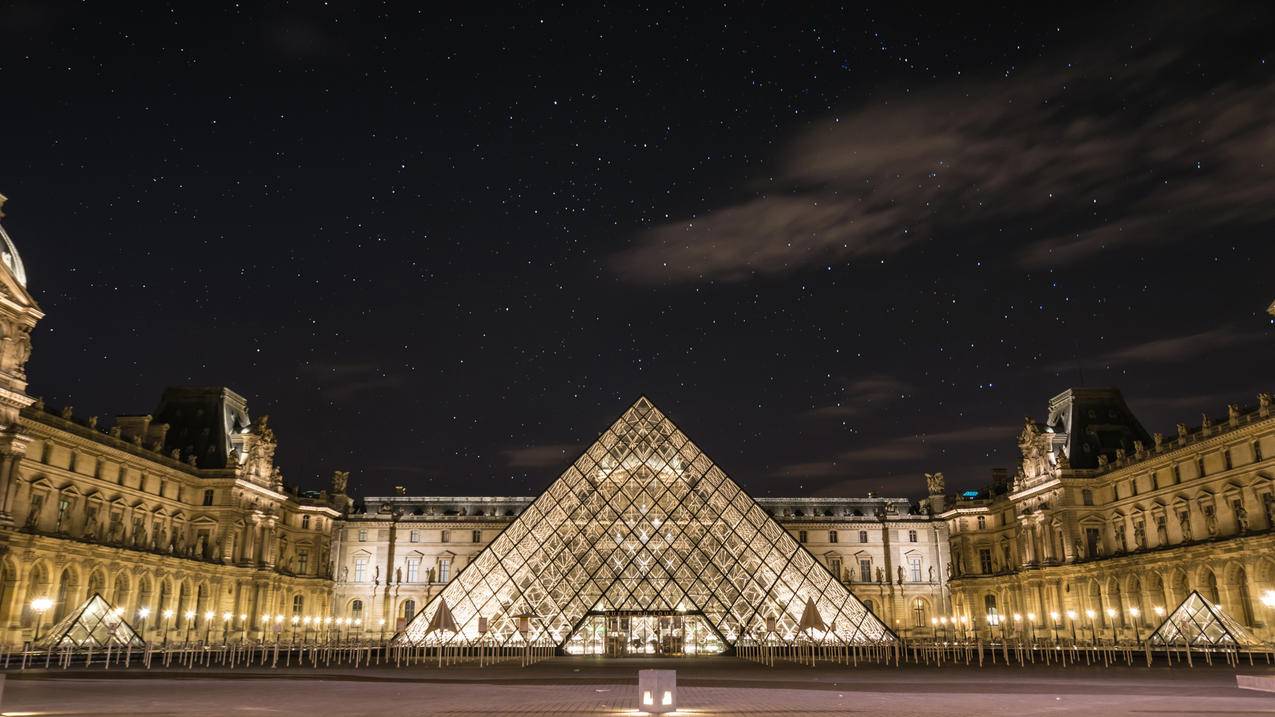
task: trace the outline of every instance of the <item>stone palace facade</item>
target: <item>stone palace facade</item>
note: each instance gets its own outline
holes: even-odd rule
[[[1116,390],[1078,388],[1051,398],[1044,423],[1028,419],[1018,440],[1023,459],[1015,477],[994,481],[989,490],[958,500],[935,515],[949,526],[953,571],[950,583],[955,612],[973,616],[986,630],[988,614],[1013,623],[1015,613],[1039,630],[1071,630],[1073,620],[1079,633],[1138,637],[1159,623],[1159,616],[1195,590],[1267,641],[1275,638],[1268,601],[1275,586],[1275,415],[1270,394],[1262,393],[1253,407],[1229,406],[1220,419],[1204,414],[1197,425],[1178,424],[1174,435],[1148,434]]]
[[[531,503],[532,497],[366,497],[358,501],[346,495],[347,473],[335,472],[327,491],[287,488],[273,458],[278,440],[266,417],[250,418],[246,400],[228,388],[169,388],[150,414],[117,416],[108,428],[66,406],[51,407],[27,393],[26,365],[32,350],[31,333],[44,315],[27,287],[25,267],[9,236],[0,227],[0,628],[7,643],[22,643],[96,592],[124,611],[148,641],[218,635],[257,638],[314,618],[346,620],[348,631],[387,635],[423,606]],[[1267,639],[1275,637],[1260,598],[1275,587],[1275,422],[1267,393],[1252,408],[1229,407],[1226,417],[1178,427],[1176,436],[1148,435],[1114,389],[1072,389],[1052,399],[1045,422],[1028,421],[1018,441],[1024,458],[1015,475],[1001,474],[986,491],[950,497],[941,473],[927,476],[928,498],[917,505],[904,498],[763,498],[757,502],[876,615],[903,637],[935,635],[937,621],[963,616],[974,630],[995,629],[1017,613],[1041,629],[1092,609],[1097,631],[1145,629],[1154,623],[1156,608],[1170,607],[1195,588]]]

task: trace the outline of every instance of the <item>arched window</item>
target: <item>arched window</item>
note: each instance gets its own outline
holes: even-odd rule
[[[1000,616],[998,611],[996,597],[992,594],[986,594],[984,600],[986,618],[989,625],[994,626],[1000,624]]]
[[[977,526],[979,530],[986,530],[986,516],[977,516]]]
[[[1255,619],[1246,570],[1241,567],[1235,573],[1232,592],[1236,597],[1240,608],[1238,613],[1245,625],[1251,626],[1255,624]]]
[[[363,604],[362,600],[356,599],[351,602],[350,607],[350,617],[354,619],[361,619],[363,611]]]
[[[838,543],[838,535],[837,531],[833,530],[834,531],[829,531],[829,543]]]
[[[64,570],[60,577],[53,621],[56,622],[64,617],[75,605],[70,604],[74,599],[72,590],[74,581],[72,574],[69,568]]]
[[[293,616],[301,616],[304,610],[304,595],[298,594],[294,596],[292,603],[292,612]]]
[[[912,605],[913,623],[913,628],[921,628],[928,625],[927,605],[924,599],[920,598],[915,598]]]
[[[874,604],[872,600],[864,600],[863,604],[869,613],[874,613]]]
[[[402,617],[405,621],[409,621],[416,615],[416,602],[412,599],[408,599],[403,602],[402,609]]]

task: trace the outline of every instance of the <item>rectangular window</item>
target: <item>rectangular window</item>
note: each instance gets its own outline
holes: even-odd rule
[[[473,543],[482,543],[482,530],[473,530],[471,538]]]
[[[1232,455],[1231,450],[1228,448],[1223,451],[1224,463],[1224,469],[1230,471],[1233,467]]]
[[[908,530],[908,541],[914,543],[918,542],[918,535],[916,530]]]
[[[860,581],[863,582],[868,583],[872,581],[871,559],[860,559],[859,563],[860,575]]]
[[[58,502],[57,516],[56,521],[55,531],[60,532],[64,529],[65,520],[70,508],[70,501],[65,498],[60,498]]]
[[[303,575],[308,573],[309,565],[309,552],[305,549],[299,549],[297,552],[297,563],[298,573]]]
[[[985,516],[977,516],[977,526],[979,530],[986,530],[986,520]]]
[[[1086,544],[1086,557],[1093,558],[1098,557],[1101,543],[1101,538],[1100,529],[1096,528],[1085,528]]]
[[[357,533],[357,538],[358,542],[367,542],[368,533],[367,529],[359,529]]]
[[[1263,460],[1263,455],[1260,440],[1255,440],[1252,444],[1252,451],[1254,462],[1259,462]]]
[[[202,506],[212,506],[214,501],[215,490],[208,489],[203,492]]]
[[[419,569],[421,560],[418,558],[412,558],[407,560],[407,582],[412,583],[418,582],[419,578]]]
[[[445,543],[450,542],[450,530],[442,530],[440,537],[440,542]]]
[[[868,531],[859,531],[859,543],[869,543]]]
[[[305,514],[302,518],[301,525],[302,529],[310,529],[310,516]]]
[[[1201,456],[1196,459],[1197,477],[1204,477],[1206,474],[1204,457]]]
[[[829,565],[830,571],[838,581],[842,581],[842,566],[840,558],[833,558],[829,560]]]
[[[1139,495],[1139,491],[1137,479],[1135,478],[1130,481],[1131,493],[1132,496],[1136,496]]]
[[[912,582],[921,582],[922,576],[922,562],[920,557],[909,557],[909,564],[911,575]]]
[[[367,567],[368,559],[365,557],[356,557],[354,563],[354,582],[360,583],[365,581],[367,572]]]
[[[439,583],[445,583],[449,581],[450,559],[440,559],[439,564]]]
[[[416,530],[411,530],[409,534],[409,541],[412,543],[416,543],[420,542],[420,531]]]
[[[983,574],[990,574],[993,572],[992,557],[992,549],[984,548],[979,550],[979,555],[980,569]]]
[[[1173,464],[1172,469],[1173,480],[1174,484],[1179,484],[1181,481],[1181,473],[1179,464]]]
[[[838,534],[835,530],[833,531],[829,531],[829,543],[838,543]]]
[[[807,542],[808,535],[806,530],[798,531],[798,536],[799,542],[803,543],[803,544]]]

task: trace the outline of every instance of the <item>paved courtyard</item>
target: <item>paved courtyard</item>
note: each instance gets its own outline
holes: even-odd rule
[[[517,666],[346,670],[210,670],[51,672],[8,673],[0,709],[4,715],[266,715],[411,715],[632,715],[636,708],[636,670],[646,667],[677,668],[683,715],[808,715],[836,714],[945,716],[950,715],[1275,715],[1275,695],[1236,689],[1233,670],[1223,667],[1187,669],[1037,667],[1018,668],[906,667],[902,670],[879,667],[804,667],[783,663],[772,669],[728,658],[675,661],[556,659],[521,670]],[[1242,672],[1275,672],[1262,665]]]

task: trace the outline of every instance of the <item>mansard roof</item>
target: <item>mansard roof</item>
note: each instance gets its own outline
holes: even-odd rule
[[[1128,407],[1120,391],[1115,388],[1071,388],[1050,399],[1048,416],[1044,429],[1067,436],[1064,446],[1071,468],[1092,469],[1098,467],[1100,454],[1112,459],[1119,448],[1132,455],[1135,450],[1134,441],[1141,441],[1145,446],[1150,444],[1150,436]]]
[[[170,387],[165,389],[154,415],[154,423],[169,424],[169,429],[165,437],[165,452],[179,450],[182,456],[196,455],[200,469],[220,469],[230,467],[229,455],[235,444],[234,436],[248,432],[251,426],[245,399],[227,387]]]

